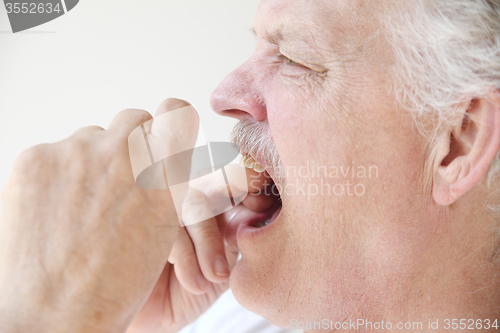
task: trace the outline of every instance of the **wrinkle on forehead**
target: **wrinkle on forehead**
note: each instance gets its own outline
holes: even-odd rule
[[[341,54],[358,53],[371,47],[371,43],[380,28],[379,15],[382,4],[380,0],[264,0],[260,3],[256,19],[256,26],[259,33],[274,42],[278,40],[289,42],[304,43],[319,52],[327,50]]]

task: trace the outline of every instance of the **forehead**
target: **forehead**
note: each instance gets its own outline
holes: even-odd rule
[[[312,39],[316,44],[328,42],[329,44],[337,42],[344,45],[361,41],[365,37],[373,34],[379,26],[378,19],[382,0],[263,0],[259,6],[255,21],[255,27],[258,34],[280,39]]]

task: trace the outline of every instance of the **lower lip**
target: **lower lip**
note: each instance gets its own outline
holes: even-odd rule
[[[240,224],[237,231],[237,237],[238,243],[249,237],[254,237],[267,232],[275,225],[282,209],[281,205],[273,214],[271,217],[271,223],[265,226],[259,228],[252,226],[260,223],[258,222],[263,222],[270,218],[268,214],[262,213],[251,218],[247,220]]]

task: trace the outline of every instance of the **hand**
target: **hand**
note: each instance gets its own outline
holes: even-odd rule
[[[95,126],[81,129],[67,139],[58,143],[37,146],[24,153],[17,159],[10,179],[2,194],[2,210],[0,220],[0,321],[5,332],[124,332],[136,315],[140,311],[130,328],[131,332],[148,332],[152,328],[159,332],[173,332],[186,325],[204,311],[227,287],[227,275],[218,276],[212,269],[215,257],[226,252],[230,267],[234,264],[237,252],[234,240],[235,223],[252,213],[244,204],[258,211],[271,200],[260,196],[248,199],[234,210],[241,210],[228,226],[232,212],[184,229],[180,229],[169,191],[140,189],[134,182],[128,154],[127,137],[133,129],[152,118],[146,111],[126,110],[117,115],[107,130]],[[187,105],[182,100],[167,100],[159,107],[157,115]],[[228,239],[233,239],[228,246],[224,246],[220,232],[216,234],[215,222],[218,228],[228,228]],[[205,289],[197,284],[200,270],[208,281]],[[173,244],[178,232],[179,237],[171,254]]]
[[[11,177],[2,194],[2,209],[0,221],[0,319],[2,330],[17,332],[123,332],[146,301],[165,266],[180,226],[168,191],[142,189],[135,184],[132,174],[128,150],[128,137],[133,129],[152,118],[149,113],[139,110],[124,110],[115,117],[107,130],[97,127],[83,128],[61,142],[37,146],[26,151],[16,160]],[[167,101],[158,108],[158,115],[178,106],[179,101]]]
[[[236,232],[239,224],[262,211],[267,210],[278,200],[277,196],[265,194],[262,190],[271,184],[270,178],[263,173],[259,174],[247,168],[247,177],[249,194],[240,205],[214,218],[181,229],[169,258],[169,262],[166,266],[149,299],[128,329],[126,333],[144,333],[148,332],[163,333],[177,332],[197,318],[211,306],[215,301],[229,286],[228,279],[230,270],[235,266],[239,250],[236,241]],[[226,193],[226,188],[216,188],[212,182],[209,191],[214,197],[219,193]],[[204,197],[200,196],[194,200],[197,204],[203,204]],[[231,173],[230,165],[225,171]]]

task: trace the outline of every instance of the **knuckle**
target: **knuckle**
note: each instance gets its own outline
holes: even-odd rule
[[[61,177],[64,176],[79,180],[87,174],[91,158],[88,152],[88,144],[81,139],[69,139],[62,142],[58,147],[58,159],[59,167],[61,170]]]
[[[79,136],[81,137],[77,137],[69,138],[63,141],[62,144],[67,153],[78,155],[82,152],[86,151],[89,143],[87,139],[83,137]]]
[[[16,190],[41,186],[41,184],[47,185],[53,178],[56,173],[51,171],[57,163],[54,153],[52,144],[41,144],[28,149],[18,156],[14,162],[13,165],[11,174],[5,190],[2,194],[2,199],[3,201]]]
[[[52,165],[53,173],[59,170],[59,177],[66,178],[70,178],[76,181],[82,182],[89,179],[98,179],[95,177],[101,177],[107,173],[107,162],[105,154],[101,154],[97,148],[99,141],[95,140],[94,136],[90,135],[82,135],[78,136],[73,136],[59,142],[54,146],[57,156],[54,157],[55,164]]]
[[[126,151],[127,152],[128,152],[127,145],[127,141],[122,138],[115,136],[110,136],[105,139],[106,140],[101,140],[98,144],[101,152],[106,156],[110,156],[111,157],[116,155],[117,153]]]
[[[221,234],[217,226],[216,225],[210,226],[198,226],[196,225],[192,227],[197,229],[194,233],[196,236],[193,242],[203,242],[213,244],[220,242],[222,238]]]
[[[85,128],[91,131],[102,132],[106,130],[102,127],[97,125],[92,125],[85,127]]]
[[[189,188],[184,196],[183,203],[183,213],[186,217],[190,217],[207,216],[208,212],[209,212],[210,208],[207,196],[204,193],[197,189]],[[207,195],[211,195],[209,185],[207,185],[206,192],[207,190]]]
[[[82,135],[69,138],[60,143],[60,147],[61,157],[68,163],[75,167],[81,166],[86,167],[92,164],[92,168],[98,167],[109,166],[120,152],[124,150],[125,144],[119,138],[112,135],[101,136],[97,137],[94,135]]]
[[[83,137],[72,137],[60,142],[60,145],[58,146],[60,154],[60,158],[67,163],[69,163],[74,166],[85,164],[89,161],[89,155],[90,145],[89,140]]]
[[[87,126],[79,129],[74,132],[73,135],[74,136],[83,136],[87,135],[91,136],[96,134],[97,133],[105,131],[102,127],[94,125],[90,125],[92,126]]]
[[[120,112],[120,115],[133,117],[136,118],[143,119],[144,122],[148,120],[153,119],[153,117],[148,111],[140,109],[128,108]]]
[[[48,148],[50,144],[42,144],[30,148],[26,150],[17,157],[14,162],[13,167],[13,171],[16,172],[26,173],[31,172],[37,169],[41,162],[47,161],[50,153]]]
[[[166,98],[160,105],[160,107],[162,107],[168,110],[173,110],[177,109],[191,105],[190,103],[184,100],[175,98]]]
[[[195,252],[187,250],[180,254],[180,259],[176,260],[176,264],[180,264],[181,266],[190,267],[196,265],[198,265],[198,259]]]
[[[43,156],[46,152],[48,144],[40,144],[29,148],[20,154],[16,160],[16,162],[20,164],[33,162],[33,161],[43,157]]]

